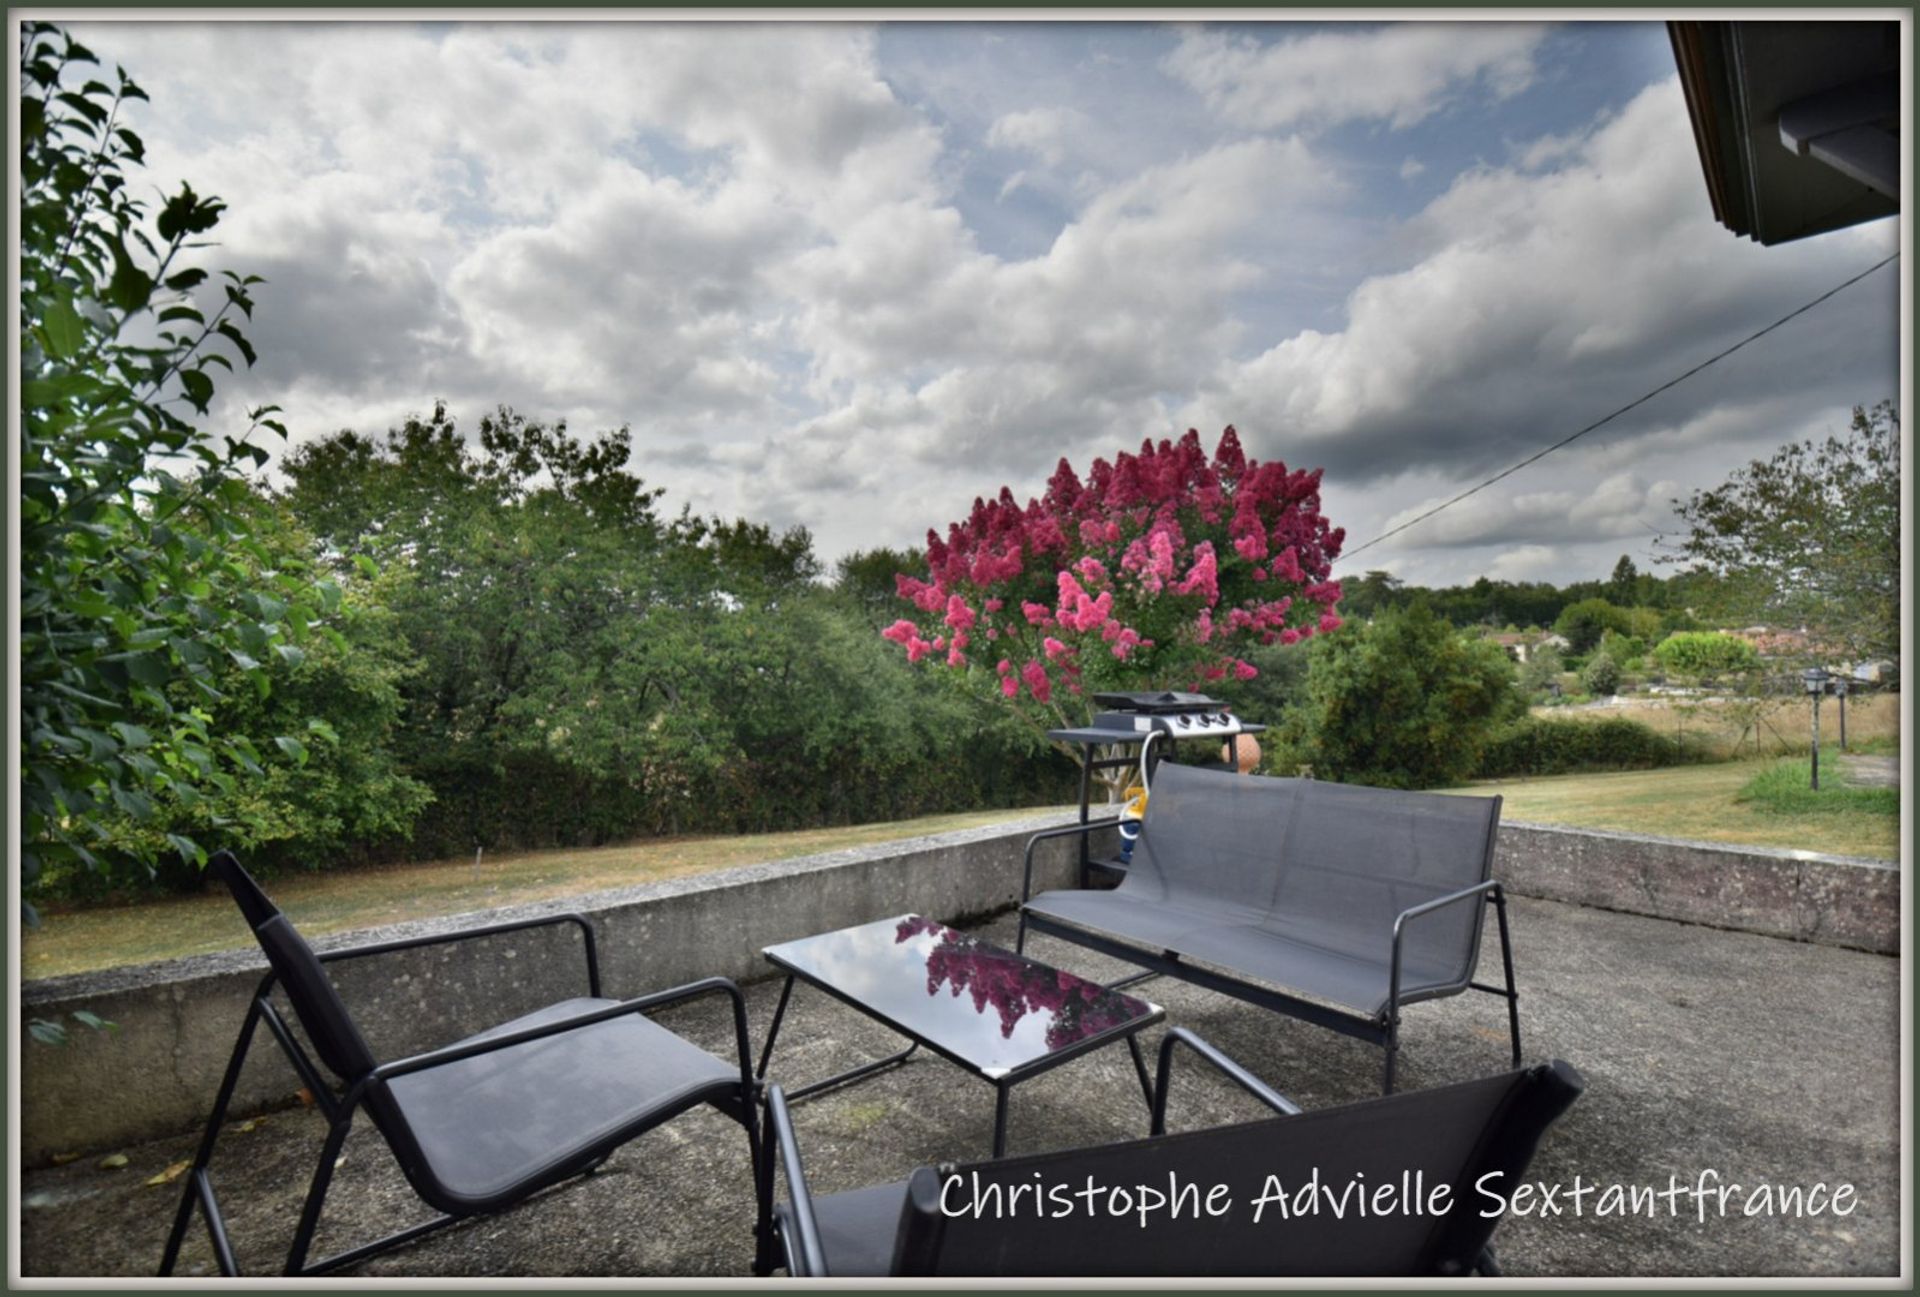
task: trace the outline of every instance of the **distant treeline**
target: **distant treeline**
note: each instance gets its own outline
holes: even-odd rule
[[[1575,582],[1561,587],[1547,582],[1513,582],[1482,577],[1470,584],[1435,588],[1405,584],[1386,571],[1370,570],[1358,577],[1342,574],[1342,614],[1349,619],[1370,619],[1382,611],[1423,604],[1437,616],[1459,628],[1478,627],[1552,628],[1570,605],[1598,599],[1620,608],[1644,607],[1663,612],[1670,629],[1691,629],[1687,609],[1711,603],[1717,594],[1712,577],[1694,570],[1663,578],[1639,571],[1629,556],[1621,556],[1608,579]]]

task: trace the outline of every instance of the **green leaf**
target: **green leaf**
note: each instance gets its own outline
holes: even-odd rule
[[[237,327],[229,321],[222,321],[217,327],[217,332],[234,344],[250,367],[254,365],[257,357],[253,347]]]
[[[297,667],[304,661],[306,656],[305,651],[296,645],[288,644],[275,644],[275,650],[286,664],[291,667]]]
[[[278,748],[302,767],[306,764],[308,757],[307,748],[298,740],[292,736],[275,736],[273,741]]]
[[[136,682],[156,688],[164,688],[170,681],[171,675],[166,658],[158,652],[131,654],[124,659],[128,675]]]
[[[107,109],[80,94],[72,92],[63,92],[56,96],[57,101],[66,105],[86,118],[90,122],[96,125],[103,125],[107,122],[109,114]]]
[[[70,300],[64,296],[55,300],[44,318],[38,333],[49,353],[57,359],[69,359],[81,349],[86,340],[86,328],[84,322]]]
[[[213,382],[200,370],[183,370],[180,375],[182,386],[189,400],[201,414],[205,414],[214,392]]]
[[[96,1031],[118,1032],[119,1028],[118,1024],[101,1018],[88,1010],[75,1010],[69,1015],[72,1019]]]
[[[40,1044],[51,1047],[60,1047],[68,1044],[68,1037],[65,1028],[57,1022],[37,1018],[29,1020],[29,1032],[32,1039]]]
[[[116,268],[108,286],[108,301],[124,313],[132,313],[144,307],[150,298],[154,287],[153,278],[133,264],[123,244],[116,243],[111,247]]]
[[[150,747],[152,743],[152,735],[140,726],[124,722],[114,722],[111,727],[120,738],[126,748],[137,750]]]
[[[184,292],[190,290],[206,280],[208,276],[205,270],[197,268],[189,268],[168,277],[164,282],[166,287],[172,290]]]

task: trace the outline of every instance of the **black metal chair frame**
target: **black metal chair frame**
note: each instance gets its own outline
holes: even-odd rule
[[[1045,830],[1030,839],[1026,848],[1022,892],[1022,908],[1015,952],[1023,953],[1029,927],[1149,970],[1111,984],[1117,987],[1131,984],[1148,975],[1167,975],[1385,1048],[1383,1094],[1394,1092],[1402,996],[1400,987],[1402,942],[1406,923],[1444,907],[1485,896],[1495,905],[1505,981],[1504,988],[1471,979],[1469,988],[1505,998],[1507,1005],[1513,1067],[1520,1067],[1522,1058],[1516,989],[1504,888],[1492,879],[1433,899],[1399,913],[1391,930],[1389,1001],[1377,1018],[1350,1013],[1182,960],[1176,951],[1157,952],[1029,912],[1025,907],[1032,894],[1034,851],[1040,841],[1071,835],[1082,835],[1118,824],[1115,818]]]
[[[788,1208],[783,1218],[775,1217],[774,1234],[790,1277],[813,1278],[828,1275],[828,1263],[786,1097],[777,1083],[767,1093],[768,1117],[761,1160],[769,1169],[769,1185],[781,1169],[788,1187]],[[1185,1027],[1170,1027],[1159,1046],[1149,1138],[1164,1135],[1175,1051],[1181,1045],[1271,1110],[1283,1116],[1300,1116],[1300,1107],[1245,1069],[1236,1061]],[[938,1206],[937,1175],[923,1167],[909,1182],[908,1195],[915,1208],[903,1249],[908,1256],[926,1256],[937,1250],[945,1219]],[[1490,1242],[1479,1250],[1473,1269],[1482,1276],[1498,1277],[1501,1273]],[[952,1170],[951,1164],[940,1167],[941,1176]]]
[[[256,988],[187,1180],[159,1270],[161,1277],[171,1276],[196,1205],[200,1206],[221,1274],[238,1277],[240,1271],[208,1169],[215,1146],[257,1028],[264,1022],[329,1125],[283,1271],[286,1276],[310,1277],[325,1274],[422,1237],[458,1221],[506,1210],[552,1182],[544,1182],[525,1192],[507,1189],[496,1203],[465,1213],[448,1213],[311,1263],[307,1260],[339,1153],[370,1087],[377,1082],[515,1046],[617,1018],[713,994],[725,994],[731,999],[741,1075],[741,1099],[729,1114],[745,1126],[752,1156],[757,1213],[754,1271],[768,1274],[771,1258],[771,1172],[762,1159],[757,1115],[759,1086],[753,1073],[744,997],[732,980],[716,977],[630,999],[594,1011],[485,1040],[459,1044],[380,1064],[337,1095],[270,999],[277,977],[269,970]],[[320,963],[328,964],[572,922],[582,931],[589,995],[599,999],[601,984],[593,926],[582,914],[568,913],[427,936],[315,953]],[[643,1131],[623,1131],[606,1142],[578,1174],[591,1174],[614,1150]],[[660,1113],[648,1129],[706,1100],[698,1099]]]

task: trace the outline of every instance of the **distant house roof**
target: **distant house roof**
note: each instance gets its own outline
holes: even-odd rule
[[[1899,213],[1900,184],[1900,87],[1901,29],[1899,22],[1857,20],[1677,22],[1667,23],[1714,214],[1729,229],[1768,246]]]

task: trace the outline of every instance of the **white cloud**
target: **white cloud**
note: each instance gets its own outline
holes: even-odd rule
[[[1435,515],[1420,526],[1419,545],[1455,547],[1522,542],[1574,544],[1597,540],[1629,539],[1646,536],[1667,520],[1669,503],[1679,488],[1668,479],[1650,485],[1637,474],[1628,471],[1576,489],[1523,490],[1510,494],[1481,493]],[[1452,497],[1438,495],[1409,506],[1387,518],[1382,529],[1400,527]]]
[[[1419,464],[1454,463],[1468,470],[1495,470],[1613,410],[1881,256],[1895,233],[1886,223],[1790,247],[1763,249],[1735,239],[1706,217],[1697,160],[1677,85],[1670,81],[1646,89],[1557,169],[1541,174],[1499,167],[1470,170],[1408,224],[1405,241],[1417,259],[1405,269],[1364,279],[1349,296],[1344,329],[1302,331],[1243,363],[1228,362],[1184,413],[1192,423],[1236,419],[1305,443],[1333,472],[1377,479]],[[1888,282],[1863,287],[1823,308],[1822,318],[1767,342],[1595,434],[1596,443],[1660,434],[1712,403],[1778,398],[1798,412],[1831,407],[1868,374],[1887,375],[1895,345]],[[1885,330],[1886,353],[1850,351],[1838,339],[1856,339],[1877,319]]]
[[[1253,454],[1327,466],[1327,509],[1359,541],[1627,399],[1876,256],[1894,234],[1884,224],[1776,250],[1745,246],[1711,222],[1678,90],[1671,82],[1547,135],[1533,125],[1538,88],[1492,126],[1480,155],[1513,161],[1467,171],[1420,213],[1385,212],[1367,177],[1444,175],[1445,159],[1386,136],[1366,148],[1257,132],[1367,120],[1404,128],[1466,99],[1493,105],[1533,84],[1541,30],[1488,23],[1333,29],[1260,47],[1212,32],[1134,28],[1092,50],[1055,31],[994,30],[942,76],[940,40],[921,37],[915,78],[886,66],[873,28],[839,24],[95,23],[81,38],[131,70],[155,98],[137,121],[162,186],[183,177],[231,202],[214,263],[267,275],[252,331],[262,362],[222,387],[225,404],[281,403],[299,436],[382,428],[445,397],[468,426],[499,401],[585,432],[632,423],[639,471],[695,508],[813,527],[821,554],[914,541],[1005,481],[1024,497],[1064,454],[1080,466],[1147,438],[1236,423]],[[1861,288],[1822,314],[1572,449],[1363,557],[1413,580],[1452,579],[1503,564],[1609,565],[1673,485],[1714,482],[1758,444],[1885,391],[1896,348],[1885,291]],[[1015,253],[993,220],[1023,221]]]
[[[1254,130],[1333,125],[1352,120],[1381,120],[1396,128],[1409,127],[1436,113],[1465,88],[1476,88],[1497,101],[1521,92],[1534,80],[1534,54],[1546,29],[1532,24],[1458,22],[1439,24],[1406,23],[1354,30],[1326,30],[1265,44],[1204,29],[1189,30],[1166,62],[1167,70],[1199,92],[1226,121]]]
[[[1090,125],[1087,115],[1072,107],[1048,106],[1005,114],[994,120],[986,135],[986,142],[989,146],[1029,153],[1047,166],[1058,168],[1066,158],[1070,143]]]

